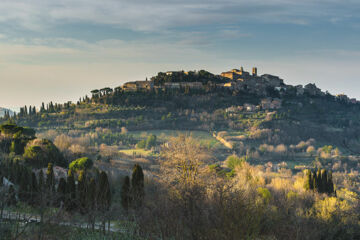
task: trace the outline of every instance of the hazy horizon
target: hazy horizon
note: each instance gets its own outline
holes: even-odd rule
[[[360,3],[353,0],[342,1],[332,0],[303,1],[281,0],[257,1],[244,0],[180,1],[124,1],[106,0],[102,1],[88,0],[75,1],[64,0],[53,3],[45,0],[17,1],[3,0],[0,5],[0,82],[3,87],[0,96],[0,107],[15,108],[25,105],[39,105],[43,102],[56,102],[75,101],[89,93],[92,89],[118,86],[127,81],[149,78],[161,71],[176,70],[197,70],[204,69],[217,74],[230,69],[244,66],[248,71],[254,66],[258,67],[259,74],[267,73],[279,76],[288,84],[301,84],[314,83],[320,88],[333,94],[344,93],[351,97],[360,98],[360,85],[357,66],[360,62],[360,23],[358,13],[360,9]]]

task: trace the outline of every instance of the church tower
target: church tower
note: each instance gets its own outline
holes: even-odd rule
[[[257,69],[258,68],[254,67],[252,69],[252,74],[253,76],[257,76]]]
[[[242,66],[241,65],[239,74],[242,75],[243,75],[243,71],[244,71]]]

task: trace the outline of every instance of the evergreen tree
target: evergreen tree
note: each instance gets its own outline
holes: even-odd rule
[[[335,193],[334,188],[334,184],[332,180],[332,172],[330,171],[327,176],[327,193],[331,194]]]
[[[108,210],[111,204],[111,193],[110,186],[107,175],[106,173],[102,171],[100,174],[99,181],[99,183],[97,191],[97,203],[99,207],[100,210],[104,211]]]
[[[132,194],[132,202],[135,208],[140,207],[142,204],[144,196],[144,176],[143,171],[140,165],[139,164],[135,164],[133,170],[131,182],[131,186],[132,188],[131,190]]]
[[[307,190],[311,190],[313,189],[313,185],[312,172],[309,170],[305,170],[305,179],[304,188]]]
[[[57,190],[58,196],[58,200],[59,206],[63,206],[62,205],[65,201],[66,191],[67,183],[66,185],[66,180],[64,178],[60,178]]]
[[[25,167],[21,167],[20,170],[20,178],[21,176],[19,183],[19,198],[20,200],[25,202],[26,201],[29,199],[29,176],[28,171]]]
[[[45,112],[45,105],[43,101],[40,109],[41,114],[42,113]]]
[[[122,186],[121,193],[121,203],[123,208],[127,211],[129,207],[131,199],[130,192],[130,179],[127,175],[124,179],[124,182]]]
[[[44,189],[44,175],[42,170],[39,171],[39,176],[38,191],[40,193],[42,193]]]
[[[319,192],[323,193],[327,193],[328,187],[328,182],[327,171],[324,169],[322,169],[321,172],[321,191]]]
[[[53,169],[53,165],[52,163],[48,163],[48,167],[46,173],[46,186],[47,188],[50,192],[54,192],[55,188],[55,178]]]
[[[70,211],[74,210],[76,207],[76,190],[75,179],[73,174],[71,170],[69,170],[68,173],[66,189],[66,194],[65,205],[67,210]]]
[[[81,170],[79,175],[78,178],[78,186],[77,190],[78,194],[77,193],[78,199],[78,206],[81,213],[85,213],[86,211],[87,193],[86,195],[87,190],[86,181],[86,175],[84,170]]]
[[[15,189],[14,188],[12,184],[9,188],[8,192],[7,203],[8,206],[13,206],[17,204],[16,195]]]
[[[89,185],[89,187],[87,193],[87,207],[90,209],[96,209],[96,183],[94,178],[91,178]]]
[[[34,172],[31,173],[31,177],[30,194],[30,200],[31,204],[35,204],[36,203],[36,199],[38,192],[38,184],[36,176]]]
[[[334,192],[334,185],[332,179],[332,173],[327,171],[326,169],[319,169],[316,171],[308,173],[307,171],[306,176],[307,177],[305,185],[305,189],[313,190],[317,192],[322,193],[333,194]]]

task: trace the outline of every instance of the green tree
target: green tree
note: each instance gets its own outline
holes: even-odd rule
[[[44,177],[43,172],[41,169],[39,172],[39,179],[38,188],[38,192],[41,193],[43,191],[44,187]]]
[[[67,180],[66,191],[65,206],[68,211],[71,211],[75,209],[76,207],[76,190],[75,179],[72,171],[70,169],[68,172]]]
[[[144,149],[146,146],[146,141],[145,140],[141,140],[136,144],[136,148],[140,149]]]
[[[25,202],[25,201],[29,200],[29,175],[28,171],[25,167],[21,166],[20,169],[20,173],[19,190],[19,196],[20,200]]]
[[[12,184],[9,188],[8,193],[7,204],[8,206],[12,206],[16,205],[17,202],[16,197],[16,193],[14,188]]]
[[[111,192],[107,174],[103,171],[100,174],[99,179],[99,183],[97,191],[97,202],[98,206],[101,211],[107,211],[109,208],[111,204]]]
[[[57,191],[59,197],[58,198],[58,202],[61,207],[62,205],[65,201],[66,195],[66,191],[67,185],[66,181],[63,177],[61,178],[60,178],[58,186]]]
[[[94,178],[92,178],[90,179],[89,188],[87,192],[87,199],[88,209],[96,209],[96,183]]]
[[[123,208],[127,211],[129,207],[131,199],[130,192],[131,191],[130,186],[130,179],[127,175],[124,179],[124,180],[121,191],[121,203]]]
[[[93,162],[90,158],[86,157],[82,157],[84,158],[80,158],[73,161],[69,164],[69,169],[71,169],[73,171],[87,170],[91,168],[93,166]]]
[[[143,171],[140,165],[139,164],[135,164],[133,168],[133,170],[131,182],[132,202],[135,208],[136,208],[141,206],[144,198],[145,193],[144,190],[144,176]]]
[[[157,138],[156,135],[152,134],[149,136],[148,135],[148,139],[147,137],[145,148],[148,149],[150,149],[155,146],[156,146],[156,142]]]
[[[48,167],[46,173],[46,186],[47,190],[51,191],[49,192],[54,192],[55,188],[55,178],[53,169],[53,165],[52,163],[48,163]]]
[[[79,175],[78,178],[78,186],[77,190],[78,194],[77,193],[78,199],[78,204],[77,204],[81,213],[85,213],[86,212],[87,204],[87,198],[86,173],[84,170],[81,170]]]

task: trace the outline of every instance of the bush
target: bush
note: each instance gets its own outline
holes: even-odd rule
[[[236,166],[241,166],[243,162],[247,161],[246,160],[246,157],[243,157],[239,158],[238,156],[234,155],[230,155],[230,157],[229,155],[225,161],[227,167],[231,169],[235,169]]]
[[[146,141],[146,149],[150,149],[156,145],[156,135],[153,135],[153,134],[149,136]]]
[[[64,167],[66,166],[66,162],[63,156],[57,148],[50,140],[44,139],[36,139],[34,140],[29,142],[25,148],[24,154],[23,155],[27,163],[32,166],[39,168],[46,167],[48,164],[50,162],[56,165]]]
[[[69,169],[71,169],[73,171],[85,170],[89,169],[93,166],[93,162],[90,158],[86,157],[82,157],[84,158],[80,158],[76,160],[75,160],[69,164]]]
[[[136,148],[140,149],[144,149],[146,145],[146,141],[144,140],[139,141],[136,145]]]

